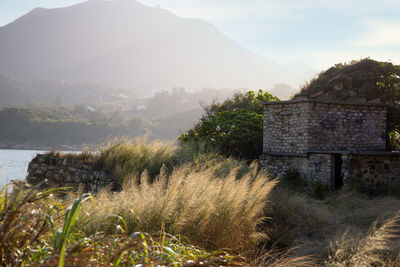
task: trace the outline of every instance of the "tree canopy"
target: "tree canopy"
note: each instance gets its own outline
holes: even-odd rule
[[[260,89],[257,93],[253,91],[249,91],[245,93],[239,93],[221,103],[214,103],[208,106],[203,107],[206,113],[195,126],[186,133],[181,135],[178,139],[181,145],[192,143],[203,143],[206,150],[216,151],[226,156],[232,156],[247,159],[255,159],[262,153],[263,131],[263,107],[262,102],[275,101],[280,99]]]

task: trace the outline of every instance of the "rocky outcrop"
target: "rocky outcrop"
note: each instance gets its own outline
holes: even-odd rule
[[[37,185],[39,184],[43,187],[53,187],[57,186],[78,188],[80,186],[87,192],[96,192],[105,187],[109,186],[114,191],[119,189],[120,185],[112,178],[110,174],[98,169],[92,165],[84,162],[76,158],[67,158],[60,155],[54,155],[50,153],[48,154],[39,154],[29,163],[27,176],[26,179],[29,184]]]
[[[295,96],[293,100],[301,100],[305,98],[313,100],[322,100],[353,103],[373,103],[377,104],[382,103],[377,85],[382,77],[385,75],[385,69],[380,62],[368,59],[365,59],[352,64],[339,64],[319,74],[318,78],[314,79]]]

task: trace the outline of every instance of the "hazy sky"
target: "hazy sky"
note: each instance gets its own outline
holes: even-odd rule
[[[223,33],[249,50],[281,63],[293,63],[309,65],[319,69],[323,69],[336,63],[369,56],[374,59],[386,61],[390,60],[394,63],[400,64],[400,6],[398,0],[277,0],[138,0],[143,4],[154,6],[159,5],[163,8],[183,17],[190,17],[203,19],[213,24]],[[0,25],[5,25],[35,7],[60,7],[82,2],[81,0],[0,0]]]

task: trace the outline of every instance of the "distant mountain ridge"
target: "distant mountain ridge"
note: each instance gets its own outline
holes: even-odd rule
[[[108,84],[114,87],[129,88],[139,93],[148,95],[152,89],[171,89],[176,86],[183,86],[189,89],[200,89],[208,86],[219,88],[272,88],[273,84],[282,82],[291,83],[292,75],[280,64],[249,52],[223,35],[212,25],[201,20],[181,18],[164,9],[145,6],[133,0],[90,0],[70,7],[50,9],[37,8],[7,25],[0,28],[0,73],[28,81],[46,78],[55,78],[77,80],[92,80]]]

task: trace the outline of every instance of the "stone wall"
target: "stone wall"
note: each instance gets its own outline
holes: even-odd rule
[[[263,152],[266,153],[303,153],[307,151],[307,135],[309,107],[308,103],[298,103],[282,102],[277,104],[268,104],[264,105]]]
[[[353,185],[357,183],[365,189],[370,191],[379,190],[383,191],[398,190],[400,194],[400,153],[388,152],[367,152],[355,154],[347,153],[341,155],[342,162],[340,174],[343,180],[344,185],[348,184]],[[329,154],[307,153],[307,156],[294,156],[268,155],[264,154],[260,159],[260,165],[264,168],[266,168],[273,178],[284,174],[288,169],[293,168],[298,170],[305,181],[317,181],[329,185],[334,189],[334,175],[333,171],[334,163],[333,154]]]
[[[292,156],[272,155],[268,155],[264,154],[260,159],[260,164],[262,167],[267,169],[270,174],[274,177],[278,177],[283,174],[289,169],[297,169],[304,180],[311,181],[318,181],[328,185],[331,184],[332,170],[332,156],[329,154],[309,154],[305,156]]]
[[[332,174],[333,176],[332,169],[332,155],[328,154],[310,154],[308,157],[308,165],[307,174],[308,180],[313,181],[318,181],[322,183],[330,185],[332,182]]]
[[[400,153],[385,152],[386,146],[385,142],[387,107],[381,104],[361,104],[335,103],[323,101],[299,100],[297,101],[275,102],[264,103],[264,127],[263,154],[260,158],[260,165],[268,170],[272,176],[278,176],[285,173],[289,168],[294,168],[299,170],[304,179],[311,181],[317,181],[327,184],[336,189],[349,182],[356,177],[367,189],[386,188],[400,187]]]
[[[295,101],[291,102],[269,102],[264,105],[264,130],[263,153],[291,153],[302,154],[312,151],[339,151],[343,150],[350,151],[380,151],[385,150],[386,112],[386,106],[381,105],[363,104],[345,104],[324,102],[308,101]]]
[[[364,186],[370,189],[388,188],[389,189],[400,186],[400,153],[388,153],[387,155],[381,154],[350,154],[345,158],[346,166],[343,166],[344,178],[345,183],[349,183],[354,182],[354,179],[358,179]]]
[[[310,108],[307,141],[309,150],[321,150],[326,151],[331,150],[342,151],[340,150],[353,151],[382,151],[386,149],[385,141],[386,127],[386,106],[373,105],[335,104],[329,103],[309,102]]]
[[[50,154],[37,154],[37,156],[29,163],[27,176],[26,179],[28,183],[36,185],[42,183],[44,187],[59,186],[72,187],[76,188],[82,186],[85,191],[91,192],[95,192],[102,188],[109,186],[114,190],[118,190],[119,184],[115,183],[111,176],[107,173],[97,169],[93,166],[85,163],[78,159],[66,158]]]
[[[263,154],[260,158],[259,162],[261,167],[266,168],[271,176],[276,177],[280,175],[285,173],[289,169],[295,169],[299,170],[302,174],[306,174],[308,172],[307,163],[307,157],[283,156],[275,156]],[[302,177],[305,178],[307,177]]]

